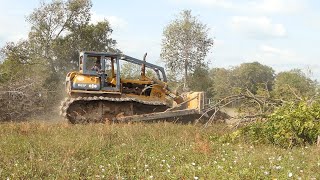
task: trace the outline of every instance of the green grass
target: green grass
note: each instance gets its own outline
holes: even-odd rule
[[[105,125],[101,124],[81,125],[71,125],[63,123],[54,124],[46,123],[33,122],[29,123],[6,123],[0,124],[0,179],[40,179],[161,179],[276,179],[320,179],[320,150],[315,146],[302,147],[291,149],[283,149],[268,145],[255,146],[242,143],[233,144],[219,142],[218,137],[224,134],[227,130],[224,125],[217,125],[204,129],[200,126],[165,123],[143,124],[125,124]]]

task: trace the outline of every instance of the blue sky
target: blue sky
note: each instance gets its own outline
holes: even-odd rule
[[[246,62],[258,61],[263,64],[271,66],[278,72],[298,68],[303,69],[306,73],[311,70],[313,78],[320,80],[320,64],[318,60],[320,53],[319,49],[320,45],[320,1],[312,0],[193,0],[165,0],[161,1],[139,0],[93,1],[92,18],[93,23],[105,18],[109,20],[114,30],[112,37],[118,41],[118,48],[128,55],[140,58],[148,51],[148,60],[154,63],[162,64],[159,57],[161,46],[162,33],[165,26],[179,14],[183,9],[190,9],[195,16],[210,28],[210,36],[215,39],[215,45],[207,58],[210,62],[210,67],[231,67]],[[39,0],[32,0],[24,1],[12,0],[8,1],[0,0],[1,5],[0,10],[0,47],[8,41],[16,41],[27,37],[29,27],[24,18],[34,10],[39,4]]]

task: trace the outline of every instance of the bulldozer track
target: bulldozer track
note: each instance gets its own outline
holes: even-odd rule
[[[82,119],[80,114],[79,116],[80,118],[73,118],[68,115],[68,110],[70,106],[79,102],[79,104],[86,102],[90,103],[99,102],[122,103],[128,103],[132,102],[133,103],[137,103],[148,106],[157,106],[162,107],[164,106],[169,107],[166,103],[158,101],[146,101],[134,98],[128,97],[121,97],[117,98],[98,96],[94,96],[92,97],[70,97],[66,98],[61,102],[60,109],[60,114],[63,118],[71,123],[76,124],[80,123],[97,122],[105,122],[103,121],[95,121],[89,120],[83,117]],[[74,113],[79,114],[78,112],[74,112]],[[88,112],[84,112],[85,114]]]

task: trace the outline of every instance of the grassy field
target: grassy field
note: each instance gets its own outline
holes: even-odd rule
[[[316,146],[301,147],[287,150],[269,145],[254,146],[247,143],[222,143],[217,139],[227,131],[226,127],[220,124],[204,129],[200,126],[165,123],[143,124],[125,124],[105,125],[101,124],[81,125],[71,125],[64,123],[54,123],[26,122],[24,123],[6,123],[0,124],[0,179],[40,179],[122,179],[275,179],[320,179],[320,151]]]

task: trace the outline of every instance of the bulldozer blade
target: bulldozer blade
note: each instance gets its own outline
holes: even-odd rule
[[[194,109],[184,109],[186,110],[181,110],[162,112],[152,113],[148,114],[136,115],[122,117],[116,118],[117,121],[124,122],[136,122],[153,120],[169,118],[184,116],[189,115],[193,115],[198,114],[198,110]]]

